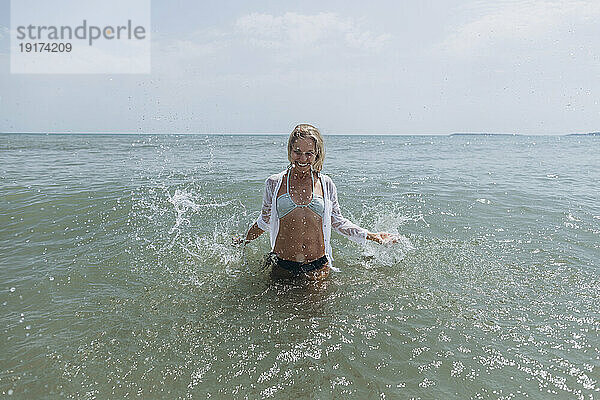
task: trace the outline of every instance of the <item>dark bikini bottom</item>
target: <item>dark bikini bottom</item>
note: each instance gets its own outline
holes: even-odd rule
[[[282,259],[274,253],[269,253],[267,256],[267,261],[266,263],[267,267],[279,266],[280,268],[284,269],[289,272],[296,276],[301,274],[306,273],[317,270],[321,268],[327,264],[328,260],[325,255],[318,259],[307,263],[304,263]]]

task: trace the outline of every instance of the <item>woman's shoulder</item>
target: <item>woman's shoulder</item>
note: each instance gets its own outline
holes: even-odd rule
[[[327,175],[323,173],[319,172],[319,176],[323,183],[327,185],[334,185],[333,180]]]
[[[286,170],[283,171],[269,176],[266,180],[267,183],[276,183],[282,179],[286,172]]]
[[[319,177],[322,183],[324,190],[324,194],[331,199],[332,199],[336,196],[337,190],[335,185],[333,181],[328,175],[321,173],[319,173]]]

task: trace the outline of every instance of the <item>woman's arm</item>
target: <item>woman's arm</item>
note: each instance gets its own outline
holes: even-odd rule
[[[233,238],[234,244],[246,244],[260,236],[264,231],[269,229],[269,226],[271,214],[271,206],[274,188],[274,182],[268,178],[265,182],[265,186],[263,194],[263,202],[261,212],[257,219],[247,232],[245,238],[237,237]]]
[[[245,238],[245,242],[246,244],[255,239],[259,237],[265,231],[258,227],[257,223],[254,223],[250,228],[247,233]]]
[[[353,223],[344,217],[343,217],[341,213],[337,195],[337,190],[335,185],[331,180],[330,197],[332,203],[331,218],[331,226],[335,231],[360,244],[364,244],[368,237],[369,232],[365,229]]]

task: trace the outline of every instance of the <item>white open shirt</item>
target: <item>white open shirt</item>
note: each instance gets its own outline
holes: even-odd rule
[[[325,250],[330,266],[332,266],[333,256],[330,242],[332,226],[339,233],[360,244],[366,244],[367,230],[358,226],[342,216],[339,205],[337,195],[337,189],[330,177],[324,174],[318,173],[322,183],[324,203],[324,214],[322,220],[322,231],[324,239]],[[259,228],[264,231],[268,231],[270,235],[271,248],[273,251],[279,230],[279,219],[276,204],[277,194],[281,185],[284,176],[288,170],[273,175],[266,179],[263,200],[262,211],[256,221]]]

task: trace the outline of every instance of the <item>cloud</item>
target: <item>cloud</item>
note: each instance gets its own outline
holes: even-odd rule
[[[494,8],[488,8],[483,16],[456,28],[439,46],[442,50],[459,55],[473,54],[483,49],[502,44],[507,44],[526,41],[531,42],[555,37],[562,32],[571,30],[584,25],[596,23],[597,19],[600,15],[600,2],[593,0],[535,0],[531,1],[504,1]]]
[[[194,71],[218,58],[219,56],[228,53],[225,50],[231,47],[231,39],[225,31],[217,30],[212,28],[208,28],[184,34],[180,34],[175,37],[158,34],[153,35],[152,47],[153,69],[157,67],[156,72],[165,72],[169,74]]]
[[[349,57],[368,55],[380,53],[392,36],[385,33],[374,33],[367,29],[363,29],[363,24],[355,19],[342,17],[334,13],[321,13],[309,15],[288,12],[281,15],[275,15],[260,13],[251,13],[233,20],[223,26],[202,29],[178,35],[177,37],[153,35],[153,59],[158,70],[170,73],[186,71],[202,75],[212,70],[217,75],[236,71],[238,66],[244,65],[246,75],[250,70],[257,71],[264,70],[264,65],[276,68],[282,64],[290,64],[307,57],[324,56],[321,61],[327,59],[336,61]]]
[[[254,47],[278,49],[309,49],[333,47],[344,47],[366,51],[379,51],[391,37],[389,34],[375,34],[368,30],[364,30],[355,20],[348,18],[343,18],[334,13],[320,13],[313,15],[305,15],[289,12],[279,16],[268,14],[254,13],[238,18],[235,24],[235,29],[239,37]]]

